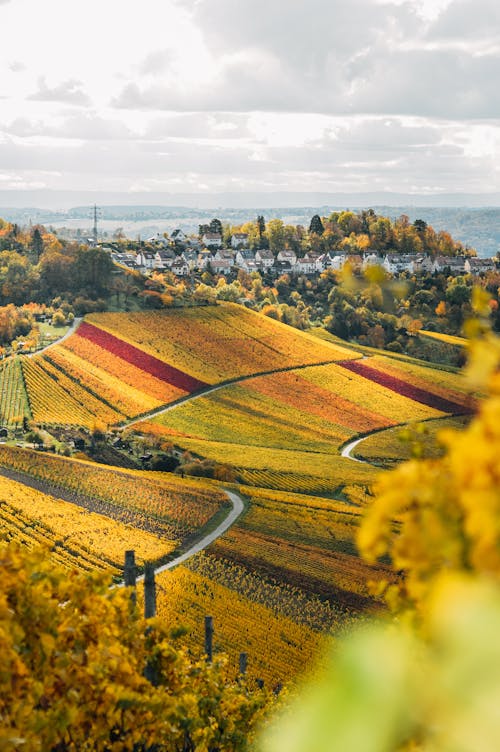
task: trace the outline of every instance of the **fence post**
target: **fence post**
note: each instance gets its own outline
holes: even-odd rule
[[[245,675],[247,671],[247,664],[248,654],[245,652],[241,652],[239,656],[239,671],[240,675],[245,676]]]
[[[213,654],[213,634],[214,630],[213,623],[213,616],[205,616],[205,651],[207,658],[207,662],[210,663],[212,662]]]
[[[146,563],[144,573],[144,616],[146,619],[154,617],[156,614],[156,591],[154,567],[152,563]]]
[[[124,577],[124,585],[127,587],[133,587],[134,589],[130,595],[131,602],[135,607],[136,601],[136,593],[135,589],[136,585],[136,577],[135,550],[125,550]]]

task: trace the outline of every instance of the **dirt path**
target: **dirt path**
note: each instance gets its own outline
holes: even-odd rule
[[[134,512],[134,521],[130,521],[129,510],[120,508],[116,505],[92,497],[88,497],[58,486],[52,485],[18,471],[0,467],[0,475],[46,494],[118,521],[123,521],[136,527],[153,533],[161,537],[162,534],[169,538],[168,523],[162,525],[161,521],[151,522],[149,518],[139,512]],[[183,552],[167,563],[156,568],[155,572],[162,572],[173,568],[206,548],[225,533],[235,522],[244,510],[244,503],[242,498],[238,493],[222,488],[232,505],[230,511],[214,530],[204,535],[202,528],[200,535],[187,550]],[[121,519],[124,514],[125,518]]]
[[[226,489],[222,489],[228,497],[232,505],[232,509],[224,520],[220,523],[216,529],[202,538],[186,551],[167,563],[155,569],[155,573],[160,573],[164,571],[169,570],[184,562],[195,554],[204,550],[212,543],[224,534],[236,521],[240,516],[244,510],[244,502],[240,495],[234,491],[230,491]],[[145,577],[143,574],[136,579],[141,580]]]
[[[82,321],[82,317],[75,318],[65,334],[61,338],[54,341],[44,347],[43,348],[32,353],[26,353],[23,357],[32,357],[39,354],[43,353],[54,345],[62,343],[66,339],[72,335],[76,330]]]

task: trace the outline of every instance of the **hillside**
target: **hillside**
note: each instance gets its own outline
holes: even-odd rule
[[[220,484],[225,481],[245,500],[246,511],[229,530],[206,549],[159,579],[158,612],[171,627],[188,626],[187,643],[193,650],[202,644],[203,615],[210,611],[216,622],[216,649],[229,653],[233,673],[241,650],[250,650],[249,675],[273,683],[291,680],[314,661],[326,634],[335,634],[360,615],[383,608],[367,587],[368,580],[393,576],[385,563],[370,567],[359,557],[354,538],[367,504],[378,468],[342,455],[342,448],[354,438],[366,435],[385,437],[394,454],[394,427],[416,422],[438,422],[469,413],[475,407],[459,375],[396,353],[392,355],[370,348],[355,349],[335,338],[322,339],[245,308],[227,303],[213,306],[128,314],[106,313],[89,315],[70,337],[36,355],[6,359],[1,370],[3,393],[12,395],[1,402],[2,420],[21,436],[23,419],[47,437],[60,437],[70,430],[91,438],[88,456],[100,442],[113,440],[115,455],[134,460],[167,457],[178,474],[127,470],[10,447],[0,447],[0,465],[36,479],[40,493],[62,489],[70,500],[91,499],[96,513],[157,535],[149,557],[158,560],[199,534],[226,505]],[[61,534],[50,522],[54,503],[38,496],[36,502],[44,512],[37,516],[35,504],[5,507],[2,528],[26,541],[30,525],[58,541]],[[82,529],[66,510],[61,518],[68,529],[68,557],[82,557],[70,544],[73,528],[100,569],[109,535],[105,524]],[[12,514],[27,523],[12,525]],[[377,457],[375,446],[366,455]]]

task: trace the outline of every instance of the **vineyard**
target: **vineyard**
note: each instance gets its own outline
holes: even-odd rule
[[[70,337],[35,356],[6,359],[0,372],[2,425],[16,427],[26,418],[36,425],[94,429],[94,425],[118,426],[143,417],[126,430],[127,436],[175,448],[177,456],[197,467],[205,460],[231,468],[232,487],[246,500],[246,511],[225,534],[185,564],[158,576],[158,613],[170,627],[186,626],[186,646],[202,650],[203,615],[212,614],[216,625],[215,648],[229,654],[228,674],[234,675],[239,650],[250,653],[249,675],[272,685],[290,680],[314,662],[327,635],[340,633],[359,615],[381,611],[382,605],[366,583],[393,576],[385,564],[369,565],[359,557],[355,541],[360,521],[370,503],[377,467],[340,456],[342,447],[357,436],[372,434],[354,451],[374,463],[394,462],[413,452],[419,435],[435,436],[438,426],[465,420],[476,405],[458,374],[405,357],[349,347],[332,337],[319,338],[233,304],[146,313],[90,315]],[[125,549],[134,548],[139,562],[162,559],[210,526],[229,504],[219,482],[177,474],[123,469],[0,444],[0,468],[11,477],[0,481],[0,528],[4,536],[30,546],[42,542],[59,562],[86,570],[103,569],[118,573]],[[403,425],[408,441],[403,449],[398,440]],[[221,385],[216,391],[204,393],[209,385]]]
[[[13,357],[4,361],[0,368],[0,420],[1,424],[7,427],[15,427],[22,423],[23,418],[31,418],[30,408],[28,403],[21,365],[20,357]]]
[[[88,571],[99,569],[108,570],[114,574],[121,574],[125,551],[131,547],[135,549],[138,564],[142,565],[146,560],[163,558],[175,548],[174,542],[127,524],[109,518],[33,489],[27,490],[23,484],[0,477],[0,527],[5,540],[15,539],[30,548],[37,545],[42,545],[48,548],[54,561],[68,568],[76,568]]]
[[[22,473],[45,483],[54,488],[59,488],[90,499],[108,504],[120,514],[143,516],[154,527],[157,522],[173,541],[178,542],[206,524],[222,506],[227,505],[227,498],[218,488],[204,485],[199,481],[181,479],[171,475],[149,474],[141,471],[117,470],[87,462],[46,455],[42,457],[33,451],[4,446],[0,446],[0,466]]]

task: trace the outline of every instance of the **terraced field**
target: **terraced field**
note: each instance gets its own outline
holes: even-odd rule
[[[235,487],[247,502],[246,512],[226,534],[184,566],[160,576],[159,614],[173,626],[188,626],[187,645],[201,648],[203,615],[210,613],[216,618],[216,648],[229,652],[234,672],[239,650],[250,652],[251,675],[273,683],[287,681],[312,663],[327,634],[336,633],[361,614],[382,608],[366,582],[390,576],[387,566],[370,567],[359,558],[354,541],[359,520],[369,502],[377,468],[340,456],[342,445],[358,436],[372,434],[356,451],[369,459],[393,461],[401,425],[431,426],[467,415],[475,405],[459,375],[400,356],[393,357],[374,351],[363,353],[335,341],[321,340],[241,307],[229,305],[133,314],[94,314],[72,336],[35,357],[5,361],[2,368],[2,422],[14,426],[24,415],[39,423],[93,427],[98,420],[108,426],[143,418],[128,429],[175,445],[177,452],[231,466],[237,479]],[[124,548],[135,547],[140,558],[156,558],[197,533],[225,506],[227,499],[217,482],[168,474],[121,470],[0,445],[0,467],[27,475],[36,483],[60,489],[74,506],[29,491],[26,497],[4,485],[0,506],[0,530],[30,546],[33,540],[44,540],[55,555],[80,567],[116,569]],[[100,522],[76,505],[83,500],[108,521]]]

